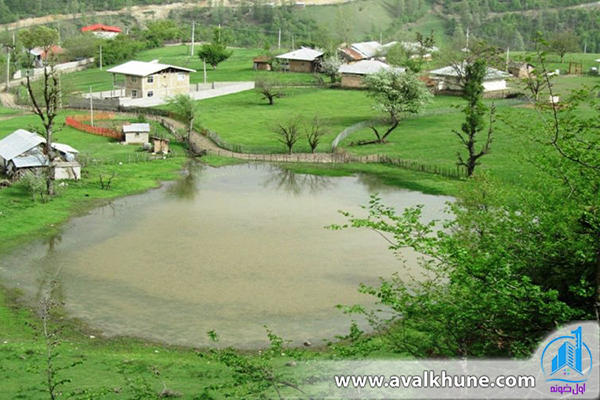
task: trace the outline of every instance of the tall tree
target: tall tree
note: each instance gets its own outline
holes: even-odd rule
[[[574,52],[579,48],[578,41],[577,37],[573,31],[566,30],[557,33],[550,39],[549,44],[551,50],[557,54],[560,58],[562,63],[565,55],[569,52]]]
[[[28,51],[28,55],[30,58],[29,66],[31,66],[33,61],[29,51],[36,47],[41,47],[46,54],[46,61],[43,70],[42,86],[40,91],[35,87],[32,82],[29,71],[27,71],[25,84],[31,103],[34,112],[40,119],[44,128],[46,141],[45,146],[45,152],[48,158],[49,166],[46,180],[47,194],[52,197],[55,194],[54,185],[55,152],[52,146],[55,120],[60,108],[61,96],[61,87],[59,74],[55,68],[55,60],[50,49],[58,40],[58,31],[42,26],[26,30],[19,31],[19,40]]]
[[[422,81],[413,73],[409,71],[403,72],[399,70],[390,68],[380,71],[379,73],[368,75],[365,79],[366,84],[369,91],[369,96],[375,100],[374,109],[389,115],[388,126],[383,134],[374,126],[371,127],[377,139],[370,142],[362,142],[359,144],[385,143],[387,138],[398,126],[403,114],[417,114],[421,112],[426,104],[431,102],[433,96]]]
[[[473,62],[465,64],[461,67],[464,69],[463,78],[463,97],[468,103],[461,109],[465,115],[465,120],[461,127],[461,131],[453,131],[458,137],[468,153],[465,159],[459,150],[458,154],[458,165],[466,168],[468,178],[472,176],[476,167],[480,163],[479,159],[490,152],[491,148],[495,108],[493,105],[490,111],[490,121],[484,145],[478,151],[476,148],[477,139],[479,135],[485,128],[485,122],[484,117],[486,113],[487,109],[483,102],[484,85],[483,85],[484,79],[487,73],[487,63],[483,60],[477,60]]]

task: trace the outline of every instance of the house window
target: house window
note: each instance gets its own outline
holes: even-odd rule
[[[132,93],[132,98],[136,98],[137,96],[137,90],[132,90],[131,95]]]
[[[150,84],[154,83],[154,78],[153,76],[149,76],[147,79],[147,83]]]
[[[138,82],[137,81],[137,77],[133,76],[131,78],[131,82],[134,83]]]
[[[147,96],[148,97],[153,97],[153,91],[148,91]]]
[[[179,73],[178,76],[178,81],[184,81],[185,77],[186,76],[182,73]]]

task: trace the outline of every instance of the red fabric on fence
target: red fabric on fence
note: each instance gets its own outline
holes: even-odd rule
[[[85,121],[89,121],[91,116],[85,115],[76,115],[72,116],[66,116],[65,124],[75,129],[99,136],[108,137],[119,140],[123,140],[123,134],[120,132],[113,129],[100,127],[96,127],[83,123]],[[114,118],[114,114],[108,113],[101,113],[94,115],[94,120],[110,119]]]

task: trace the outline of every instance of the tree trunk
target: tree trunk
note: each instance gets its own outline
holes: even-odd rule
[[[267,96],[269,101],[269,105],[274,105],[274,96]]]
[[[46,149],[48,160],[49,165],[48,166],[48,173],[46,181],[47,191],[47,196],[54,196],[55,194],[54,182],[55,168],[54,162],[55,160],[54,152],[52,146],[52,127],[50,126],[46,128]]]

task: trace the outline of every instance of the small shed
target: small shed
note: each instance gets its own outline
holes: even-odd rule
[[[318,50],[302,47],[301,49],[280,55],[275,58],[282,60],[282,66],[283,70],[291,72],[301,72],[311,73],[318,69],[321,59],[324,53]]]
[[[508,72],[515,77],[520,78],[528,78],[533,77],[533,72],[535,68],[532,64],[524,62],[513,62],[515,61],[509,63],[508,68]]]
[[[168,154],[169,152],[169,146],[170,140],[166,138],[154,137],[152,137],[153,143],[153,153],[160,154]]]
[[[263,55],[264,56],[260,56],[253,59],[253,69],[256,70],[271,71],[272,69],[271,63],[273,59],[269,56]]]
[[[21,129],[19,129],[10,135],[1,140],[0,141],[0,168],[6,170],[10,161],[16,157],[27,153],[39,147],[43,143],[45,143],[45,139],[37,134]]]
[[[345,64],[341,65],[338,71],[341,75],[341,86],[348,88],[362,88],[365,86],[363,80],[365,76],[392,68],[392,67],[387,64],[377,60],[363,60],[355,63]],[[399,72],[405,72],[405,68],[397,67],[395,70]]]
[[[125,144],[144,144],[149,142],[150,127],[150,123],[133,123],[135,124],[124,125],[122,129],[125,137]]]

